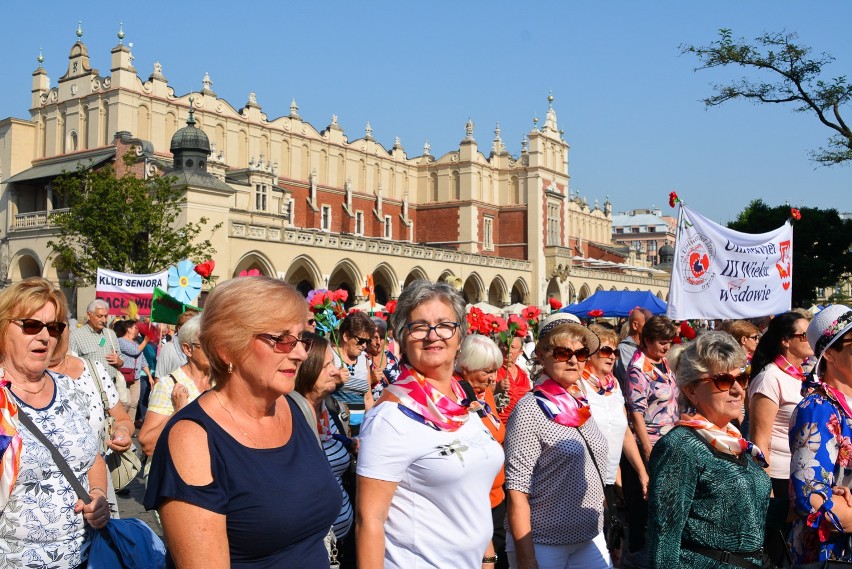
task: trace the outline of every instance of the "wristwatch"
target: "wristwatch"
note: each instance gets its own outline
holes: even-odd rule
[[[482,562],[483,564],[487,564],[496,563],[498,559],[498,557],[496,554],[491,556],[486,556],[482,558]]]

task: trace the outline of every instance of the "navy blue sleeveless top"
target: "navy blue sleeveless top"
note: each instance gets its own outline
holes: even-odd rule
[[[291,439],[284,446],[270,449],[253,449],[242,445],[217,424],[201,407],[197,399],[175,414],[164,428],[155,449],[144,501],[145,509],[156,509],[165,499],[176,499],[226,516],[231,566],[237,568],[329,568],[328,555],[323,541],[341,509],[342,496],[325,455],[301,411],[293,401],[287,398],[293,423]],[[210,452],[213,482],[204,486],[192,486],[185,483],[178,474],[170,454],[168,438],[172,426],[179,420],[191,420],[206,430]],[[168,567],[175,566],[169,558]]]

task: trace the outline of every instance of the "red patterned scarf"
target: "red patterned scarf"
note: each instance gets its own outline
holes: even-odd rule
[[[800,381],[805,381],[806,378],[801,366],[795,366],[788,361],[783,355],[779,354],[774,360],[774,362],[783,372]]]
[[[574,427],[580,427],[590,418],[591,412],[588,402],[580,387],[576,384],[571,385],[567,390],[550,378],[548,378],[534,388],[534,395],[539,406],[550,420],[565,426]]]
[[[418,420],[437,430],[453,432],[459,429],[469,418],[469,407],[460,403],[466,399],[464,391],[455,378],[452,379],[452,388],[457,401],[451,399],[432,386],[424,376],[409,366],[405,365],[401,367],[401,373],[394,383],[384,389],[398,399],[401,406],[414,413],[418,417],[413,417],[410,412],[405,414]]]

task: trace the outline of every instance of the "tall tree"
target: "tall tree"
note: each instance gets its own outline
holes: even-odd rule
[[[158,272],[183,259],[189,258],[200,262],[211,257],[215,252],[209,239],[199,239],[209,219],[203,217],[196,223],[177,223],[186,197],[183,191],[172,187],[174,177],[156,176],[143,179],[134,175],[130,167],[135,157],[125,156],[127,172],[118,178],[112,165],[94,171],[81,166],[77,171],[60,175],[53,183],[54,192],[68,202],[68,211],[54,213],[52,220],[60,232],[58,239],[47,242],[57,255],[54,265],[61,271],[74,273],[81,285],[94,283],[97,268],[137,274],[146,274]],[[209,229],[210,235],[222,225],[218,224]]]
[[[743,98],[758,103],[791,103],[798,112],[813,112],[821,123],[834,132],[828,140],[827,146],[811,153],[812,159],[824,165],[832,165],[852,160],[852,131],[842,118],[841,109],[852,97],[852,87],[843,76],[827,79],[822,78],[823,68],[835,60],[831,55],[823,53],[816,57],[811,57],[811,48],[797,43],[796,33],[769,33],[756,37],[753,44],[742,38],[734,39],[730,29],[721,29],[719,39],[705,46],[680,45],[681,53],[696,55],[701,64],[696,70],[734,65],[758,72],[757,75],[767,79],[754,79],[747,77],[714,86],[715,94],[703,100],[706,106],[716,106],[733,99]]]
[[[793,277],[792,298],[793,306],[811,307],[816,298],[816,289],[833,287],[852,272],[852,220],[843,220],[835,209],[800,208],[801,218],[793,223]],[[778,228],[791,216],[791,208],[786,205],[772,207],[759,199],[752,202],[741,212],[736,220],[728,224],[729,228],[748,233],[764,233]]]

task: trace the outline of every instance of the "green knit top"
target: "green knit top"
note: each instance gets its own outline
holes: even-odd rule
[[[686,568],[711,569],[736,567],[682,548],[682,543],[736,553],[759,550],[763,545],[765,521],[771,487],[770,479],[763,469],[745,453],[737,457],[714,450],[689,427],[677,427],[661,438],[653,448],[650,461],[648,541],[652,569]]]

